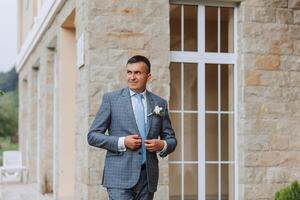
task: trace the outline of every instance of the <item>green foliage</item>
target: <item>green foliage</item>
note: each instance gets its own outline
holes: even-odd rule
[[[275,196],[275,200],[300,200],[300,187],[298,182],[296,181],[294,181],[291,185],[284,188],[283,188],[277,192]]]
[[[0,72],[0,91],[6,92],[11,91],[17,90],[16,89],[18,85],[18,76],[14,67],[11,70],[5,73],[4,72]]]
[[[18,127],[18,90],[14,91],[12,91],[6,93],[0,97],[0,137],[11,136],[15,136],[17,135]]]
[[[16,139],[18,127],[18,92],[17,88],[18,84],[18,77],[16,73],[15,68],[12,68],[11,70],[5,73],[1,72],[0,73],[0,137],[11,136]]]

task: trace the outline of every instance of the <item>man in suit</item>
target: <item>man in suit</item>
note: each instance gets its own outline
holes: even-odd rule
[[[158,178],[159,172],[157,154],[164,157],[173,152],[177,144],[174,131],[171,126],[166,100],[146,90],[147,83],[151,78],[151,65],[148,59],[144,56],[136,55],[129,59],[127,63],[127,87],[120,90],[104,94],[102,103],[87,136],[89,145],[107,150],[102,182],[103,186],[107,188],[108,194],[110,200],[151,200],[157,188]]]

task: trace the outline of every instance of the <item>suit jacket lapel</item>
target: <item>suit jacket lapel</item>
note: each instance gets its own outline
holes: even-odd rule
[[[154,116],[150,115],[152,116],[148,116],[149,114],[153,112],[154,107],[154,103],[150,93],[147,91],[146,90],[147,102],[147,123],[146,136],[148,136],[148,133],[150,129],[152,122],[152,117]]]
[[[139,132],[135,118],[132,105],[131,98],[129,90],[129,88],[125,88],[122,95],[125,101],[125,104],[124,104],[127,108],[127,109],[129,116],[130,119],[132,124],[133,125],[137,135],[138,133],[139,135]]]

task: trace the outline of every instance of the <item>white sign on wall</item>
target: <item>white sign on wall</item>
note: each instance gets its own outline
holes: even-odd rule
[[[77,48],[76,46],[77,50],[77,67],[79,68],[84,65],[84,38],[83,33],[77,40]]]

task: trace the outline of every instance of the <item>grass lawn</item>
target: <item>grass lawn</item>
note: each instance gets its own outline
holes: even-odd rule
[[[4,165],[3,164],[3,158],[2,160],[3,152],[3,151],[12,150],[17,150],[18,148],[18,144],[14,144],[10,143],[10,138],[8,137],[0,137],[0,166]]]

